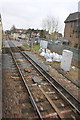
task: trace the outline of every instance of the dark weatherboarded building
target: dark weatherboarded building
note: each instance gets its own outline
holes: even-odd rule
[[[77,12],[70,14],[67,18],[64,23],[65,23],[64,35],[65,39],[66,39],[70,40],[70,44],[72,47],[76,47],[80,49],[80,12]]]

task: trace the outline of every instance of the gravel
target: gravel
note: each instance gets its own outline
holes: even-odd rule
[[[61,85],[62,85],[70,92],[78,99],[79,99],[80,89],[70,81],[61,74],[53,67],[53,62],[52,64],[50,63],[46,63],[45,59],[42,59],[44,58],[40,56],[39,53],[40,52],[34,52],[32,53],[28,51],[25,51],[26,55],[27,54],[35,61],[40,65],[41,65],[41,67],[45,70],[49,72],[49,75],[50,73],[52,77],[54,77],[57,81],[61,83]]]

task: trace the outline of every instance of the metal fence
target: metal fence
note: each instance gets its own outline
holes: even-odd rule
[[[78,61],[80,61],[80,49],[73,48],[69,46],[61,45],[49,44],[48,43],[48,48],[52,51],[59,53],[57,54],[62,54],[62,52],[64,49],[69,50],[73,52],[73,58]]]

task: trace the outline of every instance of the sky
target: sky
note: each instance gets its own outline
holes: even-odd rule
[[[70,13],[73,13],[78,11],[78,4],[79,0],[0,0],[0,12],[2,17],[3,29],[5,30],[9,30],[14,24],[16,28],[26,29],[31,28],[38,29],[42,29],[42,20],[46,18],[47,16],[51,16],[57,19],[59,23],[60,31],[62,34],[64,31],[64,24],[65,26],[64,22],[66,18],[67,18]]]

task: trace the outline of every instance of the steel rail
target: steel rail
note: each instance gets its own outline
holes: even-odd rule
[[[19,67],[16,62],[16,60],[11,50],[11,53],[15,62],[21,76],[21,77],[23,80],[25,84],[25,86],[26,86],[31,97],[31,101],[33,104],[32,105],[34,104],[35,105],[36,103],[32,95],[27,84],[26,83],[21,71]],[[48,96],[46,97],[45,95],[46,98],[49,102],[53,109],[56,111],[59,118],[59,120],[62,120],[63,118],[63,116],[60,112],[52,101]],[[37,107],[38,111],[39,115],[40,115],[40,119],[43,120],[46,118],[41,117],[40,113],[38,108]],[[42,87],[38,86],[42,92],[44,95],[44,93],[41,88]],[[22,54],[19,49],[18,49],[21,54]],[[35,102],[35,104],[33,103]],[[37,106],[37,105],[36,104],[36,106]],[[33,106],[33,107],[34,107],[34,106]]]
[[[80,114],[80,109],[79,111],[80,107],[80,103],[70,92],[66,89],[55,79],[48,73],[44,70],[42,68],[40,65],[30,58],[31,57],[21,51],[18,47],[17,47],[20,53],[33,65],[44,77],[45,78],[46,78],[49,83],[58,91],[67,102],[68,103]],[[13,43],[12,44],[15,46]],[[78,108],[79,108],[79,109],[78,110]]]
[[[56,106],[51,99],[42,88],[40,84],[39,87],[39,88],[42,92],[46,98],[49,102],[53,109],[55,109],[55,111],[56,111],[58,116],[59,116],[60,119],[64,118],[64,117],[61,112]]]
[[[80,88],[80,85],[78,84],[79,83],[74,80],[70,78],[62,72],[57,68],[54,66],[55,69],[66,78],[79,88]],[[16,46],[12,43],[14,46],[14,47]]]
[[[66,89],[57,81],[55,80],[57,79],[55,79],[48,73],[44,70],[43,70],[41,66],[33,60],[27,55],[20,50],[21,54],[24,55],[25,58],[38,70],[47,80],[53,87],[57,90],[68,103],[80,114],[80,109],[79,111],[80,107],[80,101],[79,101]],[[78,110],[78,108],[79,108],[79,109]]]
[[[43,94],[44,94],[47,100],[47,99],[52,107],[57,112],[57,114],[60,120],[62,120],[62,119],[64,116],[60,112],[54,103],[52,102],[52,100],[46,95],[44,93],[46,92],[43,92],[43,91],[40,86],[38,86],[40,90],[42,91]],[[20,73],[23,78],[22,79],[24,79],[24,77],[22,75],[21,71],[19,70]],[[16,65],[18,68],[19,69],[19,68],[18,66],[17,63],[16,63]],[[13,58],[15,62],[16,62],[15,58]],[[13,57],[14,57],[13,53],[11,52],[12,55],[13,55]],[[26,84],[25,80],[23,80],[25,83]],[[19,52],[22,54],[20,51]],[[20,50],[18,49],[18,50]],[[27,88],[27,89],[29,89]],[[28,86],[27,86],[28,87]],[[29,94],[30,94],[30,93]],[[32,100],[31,101],[32,101]]]
[[[80,88],[80,85],[77,83],[79,82],[77,82],[66,75],[57,68],[54,66],[55,69],[66,78],[79,88]],[[11,42],[13,44],[14,48],[16,46]]]
[[[38,108],[38,106],[37,106],[35,101],[29,89],[28,85],[27,85],[22,73],[19,67],[13,54],[11,49],[10,47],[10,52],[15,63],[21,77],[28,92],[30,97],[30,99],[35,111],[36,111],[38,116],[40,120],[43,120],[43,118]]]

